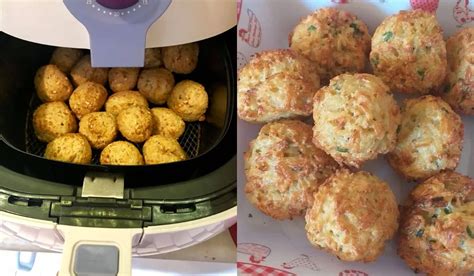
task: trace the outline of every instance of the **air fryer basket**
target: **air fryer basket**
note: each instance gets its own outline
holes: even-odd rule
[[[234,55],[235,49],[235,28],[222,34],[199,42],[200,50],[198,68],[190,75],[175,75],[177,82],[185,78],[197,81],[204,85],[209,95],[209,107],[206,122],[196,123],[188,123],[184,135],[178,140],[189,156],[188,160],[169,164],[138,166],[104,166],[97,164],[98,151],[95,154],[94,163],[90,165],[79,165],[48,160],[42,157],[46,145],[38,141],[33,132],[31,124],[31,117],[34,110],[41,103],[36,96],[33,81],[36,70],[48,62],[54,47],[46,46],[24,41],[0,32],[0,164],[21,174],[50,181],[81,186],[87,172],[108,172],[124,174],[126,187],[152,186],[189,180],[206,174],[221,166],[236,154],[235,131],[236,127],[235,108],[236,91],[235,76],[236,67]]]

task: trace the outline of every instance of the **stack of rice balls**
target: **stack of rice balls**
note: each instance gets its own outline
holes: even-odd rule
[[[176,84],[174,74],[189,74],[196,68],[198,61],[199,47],[197,43],[160,48],[150,48],[145,50],[145,68],[92,68],[90,55],[79,49],[58,48],[54,51],[49,64],[41,67],[36,73],[34,83],[38,97],[43,103],[35,111],[32,118],[35,135],[41,142],[48,143],[44,155],[48,159],[81,164],[93,163],[93,150],[100,151],[100,165],[135,165],[168,163],[187,159],[186,154],[178,142],[185,130],[186,122],[204,121],[208,103],[208,96],[203,85],[191,80],[184,80]]]
[[[289,36],[289,49],[270,50],[259,53],[238,72],[238,115],[247,122],[265,124],[245,154],[246,196],[253,205],[267,215],[279,220],[305,216],[307,237],[310,243],[333,254],[342,260],[369,262],[376,260],[383,251],[385,242],[393,238],[399,230],[398,253],[412,269],[434,275],[459,275],[474,271],[474,180],[453,171],[459,163],[463,140],[463,123],[459,114],[474,115],[474,28],[462,29],[445,42],[438,22],[433,14],[420,10],[402,11],[385,19],[371,38],[365,23],[351,13],[331,8],[322,8],[302,19]],[[395,197],[389,185],[373,174],[359,169],[366,161],[375,159],[384,154],[392,168],[407,180],[420,183],[411,193],[409,199],[400,211]],[[413,96],[404,101],[401,108],[394,98],[394,93]],[[366,70],[368,60],[372,69]],[[311,114],[313,119],[311,123],[307,119]]]

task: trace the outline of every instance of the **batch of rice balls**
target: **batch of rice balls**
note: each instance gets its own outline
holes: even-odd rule
[[[446,41],[435,15],[421,10],[403,11],[384,19],[371,38],[365,23],[353,14],[332,8],[322,8],[303,18],[289,35],[289,48],[259,52],[238,73],[238,114],[241,119],[253,123],[265,124],[244,155],[246,179],[245,193],[249,201],[263,213],[275,219],[284,220],[305,215],[307,237],[310,243],[333,254],[343,261],[373,262],[382,254],[385,242],[393,238],[398,230],[398,254],[413,270],[431,275],[464,275],[474,271],[474,180],[454,171],[459,163],[463,141],[463,123],[459,114],[474,115],[474,28],[461,29]],[[388,184],[375,175],[359,169],[365,162],[376,158],[383,154],[392,168],[407,180],[418,183],[399,210],[394,194]],[[399,104],[394,98],[395,93],[410,95],[408,99]],[[312,115],[314,121],[311,126],[306,118]]]
[[[176,46],[145,49],[145,68],[92,68],[90,55],[79,49],[58,48],[54,51],[49,64],[38,69],[35,76],[34,83],[37,95],[43,103],[35,111],[32,119],[35,134],[40,141],[48,143],[44,155],[48,159],[81,164],[90,164],[93,160],[93,149],[100,151],[100,165],[135,165],[168,163],[183,160],[187,157],[178,140],[185,130],[186,123],[204,120],[208,102],[208,96],[203,85],[191,80],[183,80],[176,84],[173,74],[190,74],[198,64],[199,47],[197,43]]]

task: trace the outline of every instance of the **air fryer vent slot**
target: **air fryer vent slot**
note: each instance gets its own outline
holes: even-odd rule
[[[197,210],[195,204],[179,204],[177,205],[161,205],[160,208],[160,212],[163,213],[167,214],[180,213],[178,214],[187,213],[191,213]]]
[[[38,140],[34,132],[32,121],[32,117],[34,112],[42,103],[37,96],[34,92],[29,103],[26,126],[25,132],[26,130],[26,144],[25,146],[26,152],[39,156],[44,156],[44,154],[47,144]],[[201,122],[187,122],[186,125],[185,131],[178,141],[190,159],[198,156],[201,136]],[[100,150],[93,150],[93,157],[92,164],[100,164]],[[126,140],[119,135],[116,140]],[[134,144],[140,149],[142,148],[142,144]]]
[[[43,200],[41,199],[26,198],[22,197],[14,196],[9,196],[8,201],[9,204],[11,204],[19,206],[38,207],[41,207],[43,204]]]

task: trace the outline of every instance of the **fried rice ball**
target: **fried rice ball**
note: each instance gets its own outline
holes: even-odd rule
[[[108,98],[106,104],[105,102],[105,107],[106,111],[116,116],[122,111],[130,107],[135,106],[140,106],[148,109],[148,103],[145,97],[144,97],[137,91],[122,91],[113,94]]]
[[[446,46],[447,50],[448,70],[445,89],[442,94],[443,99],[450,104],[453,109],[460,113],[468,115],[474,115],[474,27],[462,29],[448,39]]]
[[[132,90],[137,85],[138,77],[140,69],[131,67],[127,68],[122,68],[111,68],[108,73],[108,77],[109,85],[110,89],[114,92],[125,91]]]
[[[37,108],[33,114],[33,125],[35,134],[40,141],[45,142],[50,142],[56,138],[62,135],[69,133],[76,132],[77,128],[77,123],[75,118],[72,112],[64,102],[49,102],[41,105]]]
[[[346,11],[339,10],[334,8],[322,8],[302,19],[295,27],[293,31],[289,36],[289,44],[290,48],[301,53],[318,65],[318,73],[323,83],[327,83],[331,78],[346,72],[352,73],[361,72],[364,70],[370,49],[370,38],[366,24],[354,15]]]
[[[187,159],[186,154],[177,141],[173,138],[160,135],[154,135],[147,140],[143,146],[143,152],[145,163],[149,165],[154,164],[160,164],[181,161]]]
[[[140,152],[134,145],[129,142],[125,141],[117,141],[112,143],[105,147],[100,156],[100,163],[103,165],[143,165],[144,163],[143,158]]]
[[[205,115],[208,105],[208,95],[203,85],[193,81],[189,80],[183,80],[177,84],[173,89],[168,99],[167,103],[168,107],[174,111],[178,115],[186,122],[201,121],[205,121]]]
[[[184,133],[185,129],[185,123],[175,112],[168,108],[160,107],[151,109],[154,121],[154,129],[153,134],[157,134],[177,139]]]
[[[79,132],[86,137],[90,144],[94,149],[102,149],[114,141],[117,135],[117,125],[116,121],[115,116],[110,113],[106,112],[93,112],[84,116],[79,123]]]
[[[393,91],[405,93],[413,93],[426,94],[439,88],[444,80],[447,68],[446,49],[441,27],[439,25],[434,14],[421,10],[414,10],[412,11],[402,11],[395,15],[387,17],[376,30],[372,38],[372,49],[370,55],[370,60],[375,75],[379,76]]]
[[[188,74],[192,72],[197,67],[199,51],[199,47],[198,43],[190,43],[188,44],[179,45],[175,46],[165,47],[161,49],[161,52],[164,65],[169,71],[180,74]]]
[[[138,81],[138,89],[145,98],[152,103],[157,104],[165,104],[175,84],[175,80],[173,74],[169,71],[163,68],[152,68],[150,69],[144,69],[140,74]]]
[[[92,67],[91,63],[91,59],[90,55],[85,55],[75,64],[70,73],[73,83],[77,86],[84,83],[91,81],[102,85],[106,84],[108,77],[108,68],[104,68]]]
[[[70,96],[73,89],[72,85],[66,75],[55,65],[50,64],[40,67],[37,72],[34,79],[34,83],[37,94],[41,101],[46,102],[62,101],[66,101]]]
[[[148,48],[146,49],[145,50],[145,57],[144,68],[147,68],[158,67],[162,65],[161,50],[160,48]]]
[[[387,153],[394,148],[396,141],[396,131],[401,119],[400,110],[389,89],[378,77],[368,74],[342,74],[332,79],[329,85],[322,88],[315,94],[313,115],[314,121],[314,126],[313,130],[314,136],[313,142],[341,164],[343,163],[357,168],[361,166],[365,161],[375,159],[377,155]]]
[[[77,87],[73,92],[69,100],[69,105],[71,109],[76,115],[80,119],[85,115],[89,113],[99,111],[105,103],[108,95],[107,91],[104,86],[93,82],[85,82]]]
[[[459,115],[454,112],[448,104],[438,97],[428,95],[417,98],[407,100],[402,110],[402,118],[400,127],[398,133],[397,143],[394,149],[388,156],[388,161],[393,168],[408,180],[422,180],[434,175],[442,170],[452,170],[456,168],[459,162],[463,143],[463,123]]]
[[[53,64],[57,66],[61,71],[65,73],[69,73],[74,65],[76,64],[83,55],[83,51],[79,49],[67,48],[62,48],[60,47],[55,49],[50,60],[50,64]]]
[[[91,163],[92,157],[92,152],[91,147],[88,142],[86,138],[82,135],[77,133],[70,133],[62,135],[56,138],[47,145],[44,156],[48,159],[66,162],[81,164],[87,164]]]
[[[153,122],[153,118],[152,114],[149,109],[144,107],[138,106],[134,106],[121,111],[117,117],[117,123],[118,129],[122,135],[128,140],[132,142],[139,143],[146,141],[151,135],[154,127]]]
[[[312,111],[312,98],[314,94],[319,88],[319,78],[314,64],[301,55],[291,50],[272,50],[258,53],[238,72],[238,93],[237,97],[238,105],[238,115],[243,120],[254,123],[264,123],[281,119],[296,118],[310,115]]]
[[[430,178],[418,186],[411,192],[408,202],[402,209],[400,228],[400,237],[398,241],[398,254],[414,271],[427,273],[427,275],[470,275],[474,270],[474,180],[455,172],[445,171]]]
[[[399,213],[396,199],[388,184],[369,172],[361,171],[353,173],[343,168],[330,177],[319,187],[319,191],[314,194],[314,202],[312,206],[307,212],[305,217],[306,223],[306,230],[308,239],[313,246],[323,249],[345,261],[356,261],[371,262],[376,260],[383,252],[385,241],[390,240],[397,230]]]
[[[251,142],[249,148],[244,156],[245,164],[245,172],[247,181],[244,191],[249,202],[266,215],[279,220],[289,219],[303,215],[307,208],[311,206],[314,193],[326,178],[330,176],[337,168],[337,163],[329,156],[321,150],[315,147],[311,141],[312,137],[311,126],[296,120],[282,120],[269,123],[263,126],[257,138]]]

